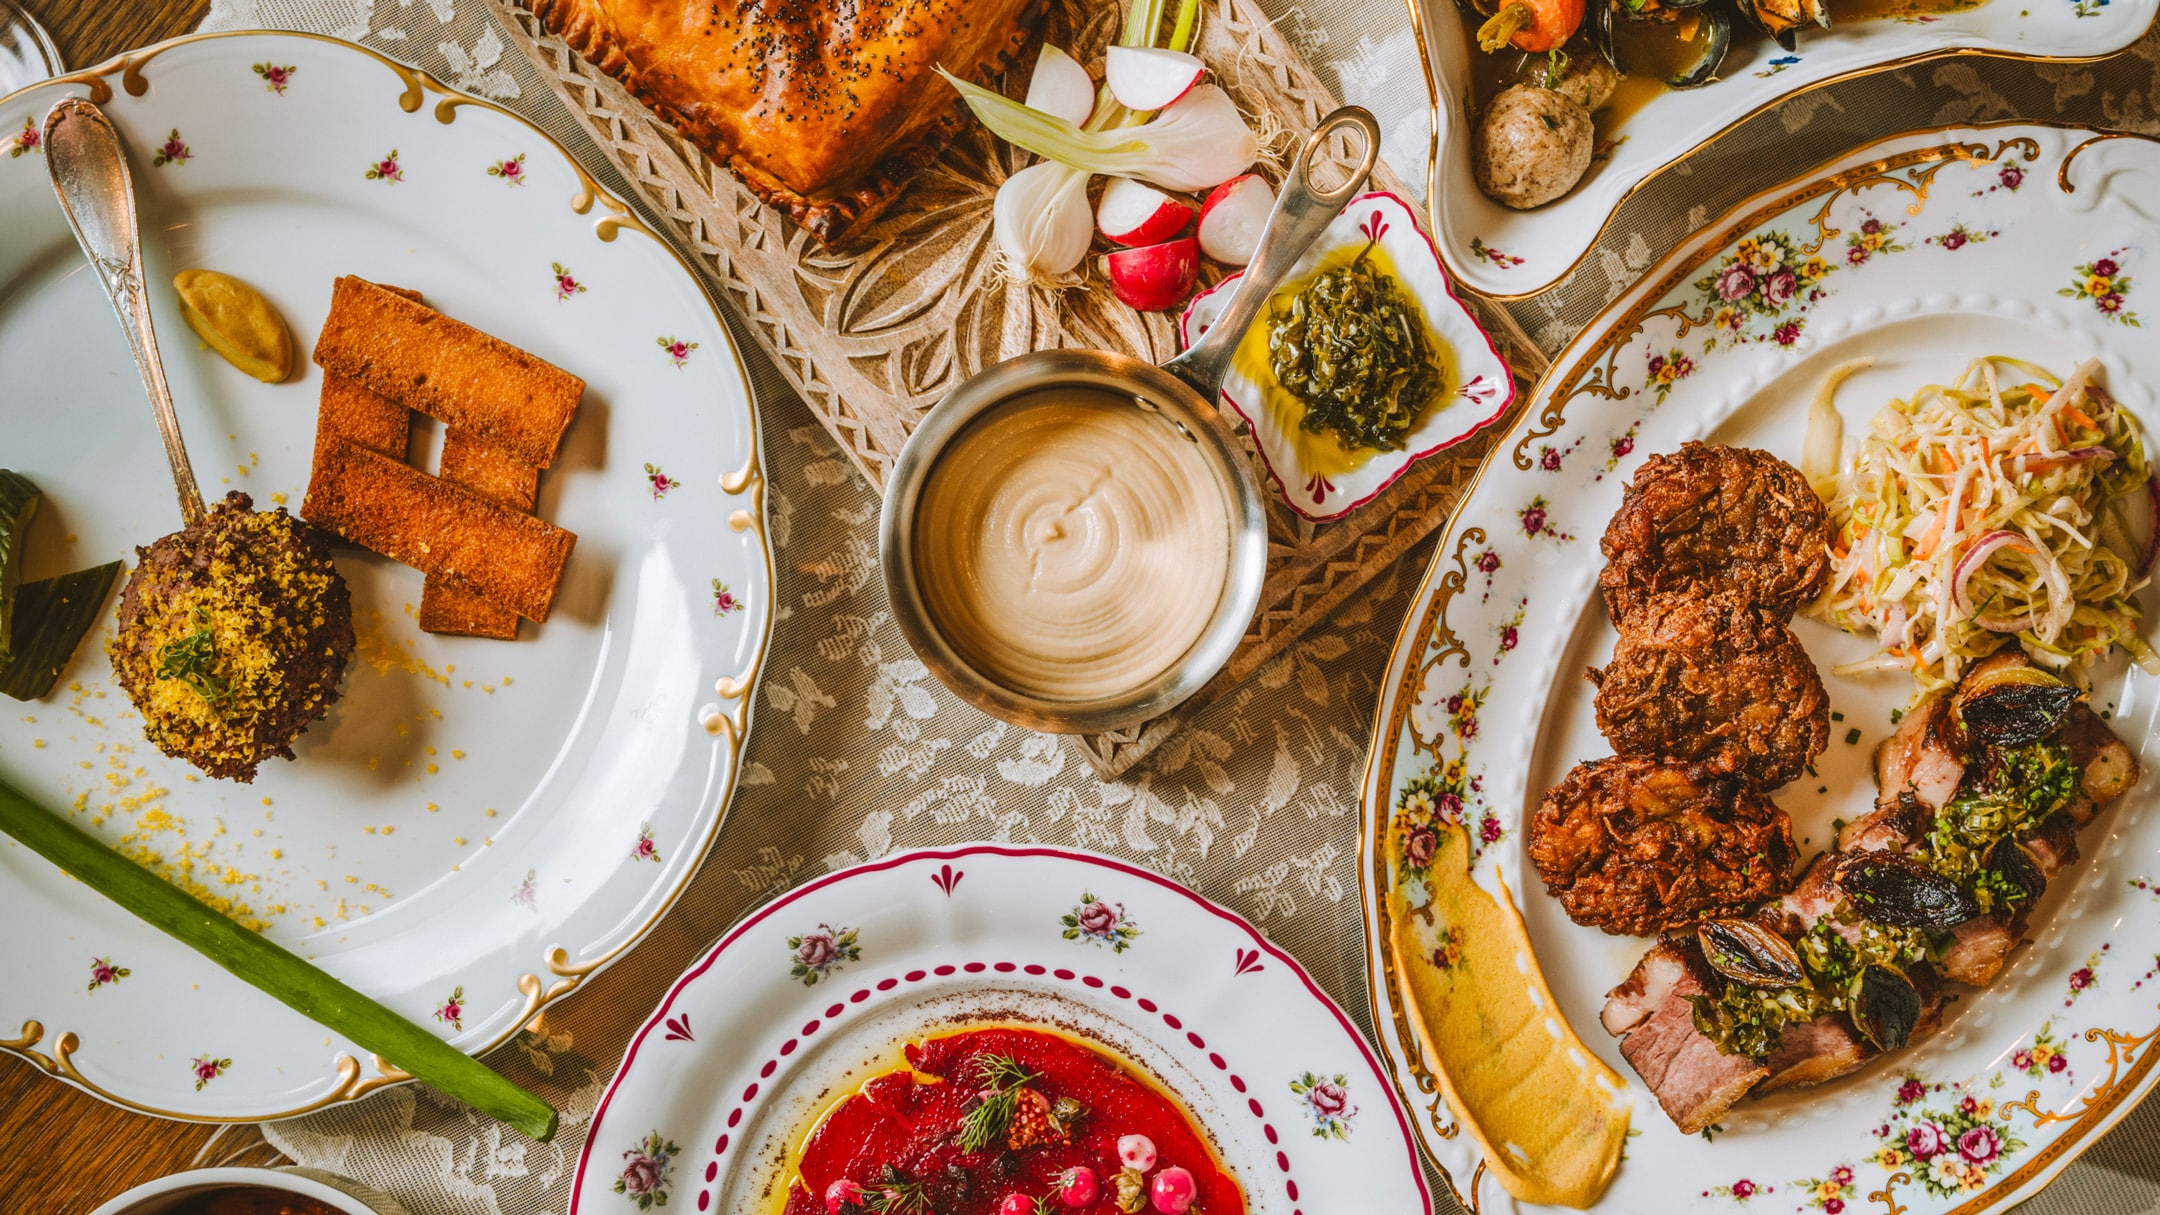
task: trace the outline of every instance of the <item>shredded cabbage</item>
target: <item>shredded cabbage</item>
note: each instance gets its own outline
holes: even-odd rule
[[[1876,634],[1882,649],[1873,657],[1836,668],[1835,674],[1910,668],[1923,696],[1955,683],[1964,668],[2015,638],[2037,664],[2060,673],[2081,670],[2118,645],[2147,671],[2160,675],[2160,658],[2140,635],[2136,592],[2147,585],[2147,550],[2136,538],[2127,510],[2152,511],[2151,473],[2136,420],[2092,380],[2098,365],[2088,360],[2063,381],[2023,360],[1990,355],[1971,364],[1954,385],[1928,385],[1881,408],[1857,444],[1849,445],[1830,497],[1832,579],[1809,614],[1849,632]]]

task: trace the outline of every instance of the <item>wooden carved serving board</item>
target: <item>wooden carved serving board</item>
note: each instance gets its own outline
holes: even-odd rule
[[[1097,276],[1091,289],[1055,290],[1009,284],[999,266],[990,220],[996,187],[1034,158],[971,126],[845,253],[824,250],[574,53],[514,0],[493,0],[516,42],[661,217],[668,221],[857,467],[879,488],[915,422],[953,387],[979,369],[1032,350],[1057,347],[1108,348],[1159,362],[1177,352],[1173,318],[1136,312],[1114,301]],[[1238,651],[1220,675],[1180,708],[1135,728],[1072,739],[1092,768],[1106,780],[1124,773],[1171,737],[1199,708],[1268,663],[1376,574],[1441,525],[1489,444],[1483,437],[1418,464],[1378,498],[1341,522],[1314,525],[1271,498],[1269,566],[1260,608]],[[1272,146],[1291,149],[1338,103],[1253,0],[1208,0],[1197,51],[1245,113],[1281,135]],[[1124,12],[1119,0],[1052,0],[1044,35],[1092,63],[1115,34]],[[1505,311],[1475,299],[1473,307],[1519,376],[1518,401],[1545,361]],[[1373,173],[1374,186],[1402,193],[1402,181],[1384,162]]]

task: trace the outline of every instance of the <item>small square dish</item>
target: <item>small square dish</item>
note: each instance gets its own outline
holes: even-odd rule
[[[1488,334],[1453,292],[1448,272],[1410,204],[1395,194],[1378,190],[1360,195],[1317,237],[1249,331],[1223,382],[1222,400],[1250,426],[1271,480],[1289,507],[1306,519],[1321,522],[1343,518],[1382,492],[1415,462],[1466,440],[1501,417],[1515,398],[1511,373]],[[1421,316],[1441,381],[1396,449],[1348,446],[1333,431],[1305,429],[1306,404],[1280,386],[1269,366],[1268,335],[1271,319],[1320,275],[1358,261],[1369,249],[1371,266],[1395,281]],[[1180,343],[1190,346],[1220,315],[1241,275],[1231,275],[1195,298],[1180,319]]]

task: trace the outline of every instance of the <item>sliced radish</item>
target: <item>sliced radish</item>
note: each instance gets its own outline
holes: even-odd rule
[[[1028,107],[1079,126],[1083,125],[1092,114],[1096,100],[1095,85],[1084,68],[1066,52],[1046,42],[1040,50],[1024,103]]]
[[[1105,81],[1118,104],[1137,112],[1150,112],[1164,108],[1181,98],[1204,76],[1204,65],[1198,57],[1187,53],[1157,48],[1113,46],[1105,54]]]
[[[1113,242],[1128,246],[1152,245],[1178,236],[1193,216],[1191,205],[1136,180],[1112,177],[1104,190],[1096,210],[1097,228]]]
[[[1254,174],[1244,174],[1217,186],[1207,197],[1202,205],[1197,235],[1201,249],[1208,257],[1228,264],[1243,265],[1250,262],[1275,202],[1274,192],[1264,178]]]
[[[1119,300],[1140,311],[1159,311],[1174,308],[1189,297],[1197,280],[1199,265],[1198,241],[1191,237],[1141,247],[1116,250],[1106,256],[1104,267],[1114,293]]]

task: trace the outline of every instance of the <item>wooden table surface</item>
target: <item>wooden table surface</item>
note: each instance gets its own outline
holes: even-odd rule
[[[52,1079],[12,1056],[0,1056],[0,1209],[11,1215],[81,1215],[128,1187],[188,1167],[217,1128],[181,1124],[120,1110]],[[209,0],[16,0],[49,30],[69,67],[95,64],[123,51],[186,32],[202,19]]]

